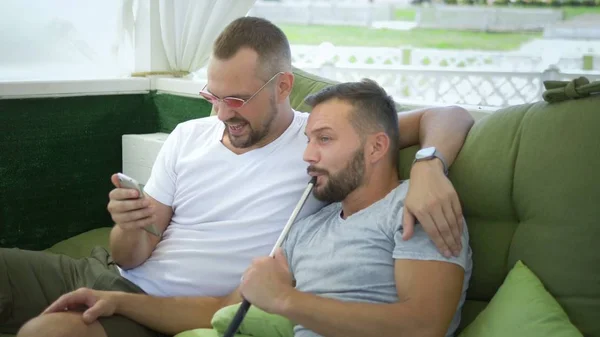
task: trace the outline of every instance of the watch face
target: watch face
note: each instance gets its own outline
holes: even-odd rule
[[[425,158],[433,156],[435,152],[435,148],[433,147],[427,147],[429,148],[424,148],[418,151],[416,155],[416,158],[419,159]]]

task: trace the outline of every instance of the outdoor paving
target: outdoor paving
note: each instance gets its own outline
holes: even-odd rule
[[[375,21],[371,24],[373,28],[382,28],[391,29],[395,30],[408,31],[416,27],[417,26],[416,22],[406,21]]]

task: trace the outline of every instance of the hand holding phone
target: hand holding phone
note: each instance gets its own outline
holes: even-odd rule
[[[147,222],[151,220],[148,216],[150,216],[149,211],[142,200],[142,203],[129,203],[125,206],[124,202],[120,207],[113,206],[111,210],[111,205],[109,202],[109,211],[116,223],[125,222],[143,221]],[[141,184],[140,184],[134,179],[122,173],[117,173],[117,178],[119,181],[119,188],[135,189],[138,193],[138,200],[144,199],[144,191]],[[142,227],[145,231],[159,237],[162,236],[161,235],[156,228],[155,224],[149,223]],[[116,203],[124,200],[113,200],[111,192],[111,203]]]

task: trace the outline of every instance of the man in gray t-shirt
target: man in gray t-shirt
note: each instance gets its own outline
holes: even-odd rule
[[[325,89],[306,100],[313,108],[306,127],[308,142],[303,158],[310,163],[308,172],[318,178],[313,193],[318,199],[332,203],[320,211],[294,224],[281,250],[272,258],[257,259],[245,273],[240,288],[242,295],[254,305],[268,312],[285,316],[297,324],[294,331],[296,337],[333,336],[450,336],[456,331],[469,282],[472,266],[467,227],[463,228],[461,235],[462,250],[457,257],[444,257],[420,226],[416,226],[412,240],[403,241],[402,215],[409,181],[400,182],[397,173],[398,134],[397,117],[393,102],[381,87],[368,79],[360,82],[339,84]]]
[[[415,227],[414,237],[410,240],[403,241],[401,224],[403,205],[409,182],[405,181],[381,200],[345,219],[341,217],[342,203],[331,204],[315,214],[297,222],[291,230],[284,245],[284,250],[297,290],[347,302],[382,303],[394,303],[399,301],[396,285],[395,274],[403,271],[394,269],[395,260],[425,260],[444,261],[456,264],[466,271],[461,292],[460,301],[446,335],[452,335],[459,323],[461,307],[464,301],[471,270],[471,258],[468,243],[468,231],[464,230],[462,236],[462,244],[463,248],[459,257],[444,258],[420,226]],[[319,336],[301,325],[295,327],[296,337]]]

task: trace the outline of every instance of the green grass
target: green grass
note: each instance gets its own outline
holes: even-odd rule
[[[371,29],[363,27],[340,26],[304,25],[286,25],[280,25],[292,44],[298,44],[317,45],[323,42],[329,42],[339,46],[365,46],[396,47],[409,46],[423,48],[454,49],[501,50],[512,50],[517,49],[523,43],[535,38],[541,37],[543,33],[492,33],[468,31],[456,31],[432,29],[414,29],[410,31],[402,31],[383,29]]]
[[[583,14],[600,14],[600,6],[592,7],[539,7],[542,8],[550,8],[563,9],[565,14],[565,20],[571,19],[576,16]],[[416,13],[416,8],[412,8],[398,8],[394,10],[394,19],[400,21],[415,21]],[[535,7],[522,7],[525,8],[537,8]],[[503,7],[498,6],[499,9]],[[519,7],[517,6],[511,6],[514,7]],[[467,7],[467,5],[464,6]]]
[[[578,15],[585,14],[600,14],[600,6],[596,6],[598,7],[565,7],[561,8],[564,10],[565,15],[565,19],[571,19],[574,17]]]
[[[414,8],[398,8],[394,10],[394,19],[400,21],[415,21],[416,15],[416,9]]]

